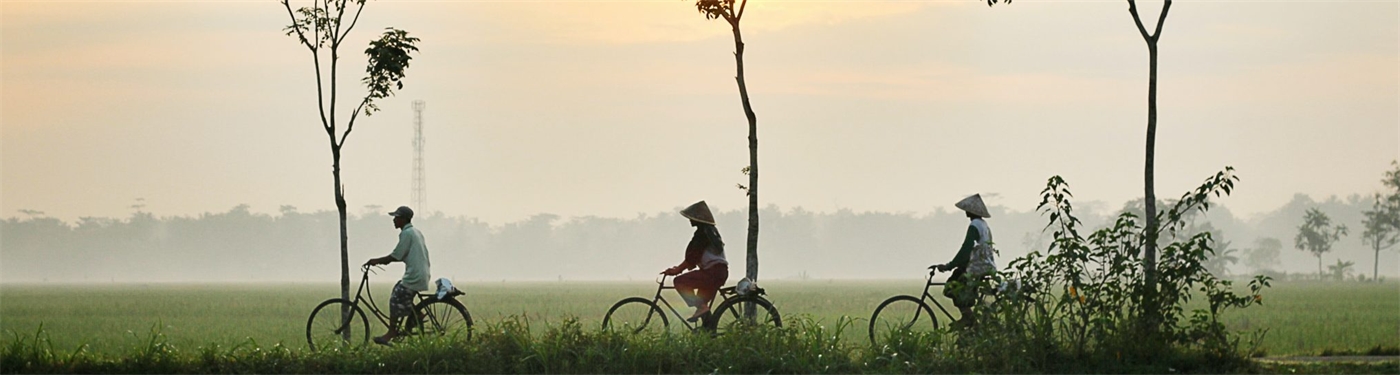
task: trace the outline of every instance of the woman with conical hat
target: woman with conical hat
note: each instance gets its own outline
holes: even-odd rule
[[[979,193],[975,194],[956,203],[954,206],[964,211],[970,222],[960,249],[952,260],[946,264],[931,266],[941,271],[953,270],[944,289],[944,294],[953,299],[962,316],[957,325],[964,326],[972,324],[973,314],[971,310],[978,298],[975,282],[980,281],[980,275],[968,275],[968,269],[972,261],[973,250],[980,244],[990,244],[992,240],[991,231],[985,219],[991,217]]]
[[[680,211],[681,215],[689,219],[691,224],[696,230],[686,249],[684,261],[678,265],[661,272],[667,275],[679,275],[674,278],[675,288],[689,306],[695,307],[696,311],[688,320],[695,321],[710,312],[709,303],[727,280],[728,276],[728,264],[724,254],[724,244],[715,226],[715,220],[705,201],[700,201]],[[682,274],[680,273],[698,267],[697,270]]]

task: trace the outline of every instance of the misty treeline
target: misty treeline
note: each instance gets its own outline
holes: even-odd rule
[[[338,228],[336,211],[302,212],[284,205],[278,214],[257,213],[242,204],[223,213],[162,217],[141,211],[123,219],[87,217],[70,223],[27,210],[27,217],[13,217],[0,222],[0,282],[335,282],[338,278]],[[476,219],[439,213],[421,214],[413,222],[427,237],[434,277],[448,277],[458,281],[537,280],[541,281],[620,280],[650,281],[661,270],[680,262],[693,229],[674,210],[627,218],[571,217],[543,214],[505,224],[492,224]],[[850,211],[820,212],[771,206],[763,208],[765,249],[762,262],[766,279],[920,278],[928,265],[947,262],[955,255],[968,221],[961,211],[883,213]],[[1317,207],[1339,223],[1358,227],[1371,202],[1359,195],[1317,201],[1300,194],[1277,210],[1244,220],[1232,214],[1227,204],[1215,205],[1207,216],[1191,219],[1196,231],[1213,231],[1218,251],[1229,250],[1237,262],[1222,261],[1229,276],[1253,274],[1264,268],[1296,274],[1315,274],[1316,258],[1289,245],[1307,209]],[[990,222],[1000,252],[999,265],[1049,243],[1041,230],[1047,219],[1038,213],[993,206]],[[351,264],[389,253],[398,237],[385,208],[368,206],[348,218]],[[728,258],[737,265],[744,261],[745,210],[717,211],[717,224],[727,244]],[[1354,261],[1363,270],[1372,264],[1373,255],[1357,236],[1344,237],[1322,261]],[[1140,210],[1141,203],[1115,207],[1091,202],[1076,210],[1087,227],[1098,227],[1122,210]],[[1278,263],[1261,266],[1245,264],[1259,237],[1282,240]],[[1396,275],[1396,251],[1381,253],[1381,275]],[[403,267],[395,263],[377,278],[387,282],[397,278]]]

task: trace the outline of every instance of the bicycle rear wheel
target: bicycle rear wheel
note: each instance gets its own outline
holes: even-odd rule
[[[613,305],[605,315],[602,326],[603,330],[615,330],[619,332],[642,333],[656,334],[667,331],[669,327],[669,321],[661,309],[653,301],[638,297],[631,297],[622,300]]]
[[[745,329],[762,326],[782,327],[781,317],[776,308],[767,300],[758,296],[741,296],[726,300],[719,306],[705,322],[705,327],[718,334],[740,329]],[[745,316],[744,307],[752,302],[754,316]]]
[[[308,319],[306,331],[307,341],[311,351],[329,349],[333,350],[350,348],[365,344],[369,339],[368,321],[363,311],[350,301],[342,299],[330,299],[319,304],[313,311]]]
[[[887,299],[876,308],[870,320],[869,331],[869,337],[873,347],[879,347],[883,344],[907,335],[923,332],[930,332],[938,327],[938,321],[930,307],[920,299],[909,295],[899,295]]]
[[[421,302],[415,309],[417,317],[405,323],[405,331],[411,335],[434,336],[459,335],[467,340],[471,339],[474,322],[470,314],[460,302],[451,299],[445,300],[434,300]]]

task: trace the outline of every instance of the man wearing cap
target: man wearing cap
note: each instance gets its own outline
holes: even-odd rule
[[[689,219],[691,224],[696,230],[686,249],[685,260],[680,264],[662,271],[666,275],[680,275],[674,278],[674,284],[677,291],[689,306],[696,307],[696,311],[688,320],[695,321],[707,314],[710,310],[709,302],[714,299],[717,291],[728,280],[728,264],[724,254],[724,244],[715,226],[715,220],[707,205],[703,200],[680,211],[681,215]],[[682,272],[696,267],[700,269],[681,275]]]
[[[373,338],[376,343],[386,345],[399,334],[399,325],[403,318],[409,315],[413,310],[412,302],[416,293],[428,290],[428,281],[430,277],[430,261],[427,247],[421,232],[410,223],[414,214],[408,206],[401,206],[389,213],[396,228],[401,230],[397,245],[390,254],[383,257],[369,259],[365,264],[370,266],[383,265],[398,261],[405,263],[405,272],[401,280],[395,284],[389,301],[391,320],[388,331],[385,335]]]
[[[991,217],[979,194],[975,194],[956,203],[955,207],[964,210],[970,221],[964,240],[958,252],[952,260],[946,264],[930,266],[941,271],[953,270],[944,289],[944,294],[953,299],[961,314],[958,326],[967,326],[973,324],[973,313],[971,309],[975,304],[978,298],[976,284],[984,275],[968,275],[968,268],[972,262],[971,258],[975,248],[983,244],[990,244],[992,240],[990,228],[984,219]]]

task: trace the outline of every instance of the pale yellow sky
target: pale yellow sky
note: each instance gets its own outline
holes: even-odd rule
[[[761,200],[766,203],[817,210],[932,211],[973,192],[1000,194],[992,204],[1030,211],[1046,178],[1057,173],[1069,179],[1079,199],[1119,204],[1141,194],[1148,54],[1122,1],[1021,1],[989,7],[979,1],[752,1],[745,17],[746,71],[760,130]],[[703,198],[722,211],[744,206],[739,169],[747,163],[746,127],[733,79],[732,39],[723,21],[706,21],[688,1],[370,1],[344,55],[341,85],[354,88],[363,72],[363,44],[390,25],[424,39],[399,95],[380,101],[384,111],[359,121],[343,158],[349,203],[356,213],[365,205],[397,206],[409,200],[413,100],[426,100],[428,209],[500,223],[540,213],[625,217],[670,210]],[[0,218],[32,208],[69,221],[81,216],[125,217],[138,196],[157,215],[195,215],[245,204],[262,213],[290,204],[304,211],[333,210],[328,146],[317,122],[310,55],[282,31],[288,16],[276,1],[62,2],[6,0],[0,11]],[[1228,164],[1244,179],[1225,205],[1244,215],[1275,209],[1298,192],[1320,197],[1372,192],[1390,161],[1400,156],[1400,4],[1394,1],[1176,1],[1161,41],[1157,191],[1173,198]],[[1143,9],[1154,15],[1161,3],[1148,1]],[[347,89],[344,108],[361,92]]]

